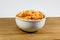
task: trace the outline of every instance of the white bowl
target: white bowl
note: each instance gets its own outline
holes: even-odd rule
[[[44,18],[40,20],[36,20],[30,21],[24,20],[20,18],[16,17],[16,22],[17,26],[23,30],[28,32],[32,32],[36,31],[44,26],[46,18]]]

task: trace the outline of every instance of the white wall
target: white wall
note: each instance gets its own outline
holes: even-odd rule
[[[36,9],[40,10],[45,13],[48,17],[60,17],[60,0],[0,0],[0,17],[15,17],[16,14],[20,11],[26,9]]]

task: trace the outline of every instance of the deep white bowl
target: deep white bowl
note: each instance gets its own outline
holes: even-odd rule
[[[28,32],[32,32],[36,31],[44,26],[46,18],[46,17],[40,20],[32,20],[34,21],[30,20],[31,21],[24,20],[18,17],[16,17],[16,22],[17,26],[23,30]]]

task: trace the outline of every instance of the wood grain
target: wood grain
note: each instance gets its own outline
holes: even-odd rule
[[[60,40],[60,17],[50,17],[46,19],[46,23],[44,27],[36,32],[34,33],[27,33],[20,30],[17,26],[15,22],[15,18],[0,18],[0,40]]]

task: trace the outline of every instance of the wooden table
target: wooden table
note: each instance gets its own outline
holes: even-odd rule
[[[15,22],[15,18],[0,18],[0,40],[60,40],[60,17],[51,17],[47,18],[45,26],[41,29],[34,33],[27,33],[20,30],[17,26]]]

